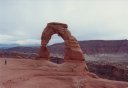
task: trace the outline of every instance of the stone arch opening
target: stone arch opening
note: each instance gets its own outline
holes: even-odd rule
[[[57,36],[60,36],[64,41],[65,48],[64,53],[64,61],[76,60],[79,61],[84,61],[84,55],[82,51],[78,42],[75,37],[71,35],[70,30],[69,32],[67,24],[52,22],[53,23],[48,23],[46,27],[42,33],[41,40],[41,46],[39,52],[39,58],[42,59],[49,60],[50,58],[50,54],[47,48],[47,45],[52,36],[52,35],[57,34],[59,35]]]
[[[64,62],[64,45],[63,44],[61,44],[62,43],[64,42],[64,40],[56,34],[53,34],[48,44],[48,50],[50,54],[50,61],[58,64],[62,64]],[[58,44],[56,44],[57,42]],[[59,44],[60,43],[60,44]]]
[[[53,45],[57,43],[63,43],[64,41],[61,37],[56,34],[53,34],[48,44],[48,46],[51,45]]]

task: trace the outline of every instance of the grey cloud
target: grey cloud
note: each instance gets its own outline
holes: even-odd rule
[[[10,41],[10,43],[14,42],[15,43],[19,43],[23,44],[31,42],[32,43],[39,43],[41,34],[44,28],[48,22],[54,21],[67,23],[69,26],[69,30],[73,33],[71,34],[75,35],[78,40],[88,40],[93,39],[91,40],[98,39],[123,39],[128,38],[128,10],[128,1],[123,0],[125,1],[117,0],[119,1],[111,0],[113,1],[90,0],[92,1],[86,0],[78,0],[80,1],[72,0],[22,0],[0,0],[0,39],[0,43],[5,43]],[[52,37],[55,38],[51,40],[50,43],[51,44],[55,42],[60,42],[64,41],[62,40],[58,37]],[[9,36],[11,37],[6,37]]]

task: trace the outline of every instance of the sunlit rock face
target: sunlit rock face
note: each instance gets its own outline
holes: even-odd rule
[[[40,59],[49,59],[50,55],[49,56],[49,52],[47,48],[47,45],[53,34],[58,34],[58,36],[59,36],[64,40],[65,46],[65,52],[64,59],[65,61],[72,60],[84,61],[85,60],[84,57],[83,53],[78,42],[75,37],[71,35],[71,33],[68,29],[68,28],[67,24],[52,22],[53,23],[48,23],[42,34],[41,39],[41,45],[40,49],[39,54]]]

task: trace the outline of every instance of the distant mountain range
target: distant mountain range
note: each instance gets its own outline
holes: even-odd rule
[[[24,45],[14,44],[0,44],[0,49],[5,49],[17,47],[32,47],[41,46],[39,44],[35,45],[35,44],[28,45]]]
[[[0,48],[10,48],[20,46],[17,44],[0,44]]]
[[[90,40],[88,41],[79,41],[79,43],[82,49],[85,54],[100,54],[109,53],[107,54],[116,53],[128,53],[128,40]],[[49,50],[54,53],[56,53],[63,54],[64,52],[64,44],[62,43],[58,43],[60,44],[56,44],[49,46]]]
[[[79,41],[79,43],[84,53],[89,54],[93,54],[108,53],[128,53],[128,40],[90,40],[88,41]],[[12,45],[7,44],[3,45],[5,44],[0,44],[0,47],[3,49],[0,49],[1,53],[3,51],[13,52],[17,52],[32,53],[37,53],[39,48],[39,45],[35,46],[36,45],[32,46],[20,46],[16,44],[10,44]],[[54,54],[64,54],[64,43],[58,43],[56,44],[55,44],[48,46],[50,52]]]

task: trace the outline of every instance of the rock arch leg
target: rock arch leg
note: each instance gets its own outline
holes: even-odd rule
[[[65,42],[65,54],[64,59],[65,61],[69,60],[73,60],[84,61],[85,59],[84,60],[84,55],[79,45],[79,44],[76,39],[72,36],[70,36],[70,39],[66,41]]]
[[[49,58],[50,54],[46,46],[41,46],[39,52],[39,58],[37,59],[43,59],[48,60],[50,57]]]

